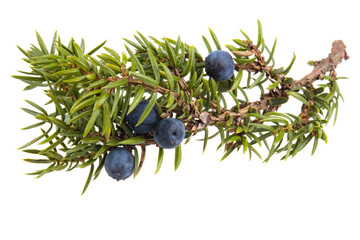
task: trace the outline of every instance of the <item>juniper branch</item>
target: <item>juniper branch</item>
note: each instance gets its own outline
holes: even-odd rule
[[[226,123],[226,116],[230,116],[234,118],[245,118],[252,108],[258,111],[274,111],[275,109],[270,105],[269,100],[278,97],[288,97],[285,91],[297,87],[303,87],[310,86],[315,81],[323,78],[327,72],[331,72],[332,76],[336,79],[336,74],[335,69],[339,63],[340,64],[343,59],[347,60],[349,57],[346,51],[346,47],[340,39],[333,42],[331,52],[328,57],[321,60],[322,61],[315,62],[315,67],[312,72],[308,74],[299,80],[293,82],[289,87],[282,83],[284,88],[269,91],[261,100],[249,103],[237,111],[232,110],[226,111],[223,110],[223,113],[218,116],[212,113],[204,112],[199,113],[195,116],[198,117],[202,115],[201,119],[197,120],[195,124],[199,124],[204,123],[203,127],[212,126],[218,122],[222,123]],[[261,64],[264,62],[262,55],[258,55],[257,57],[259,61],[254,64],[249,64],[242,67],[241,68],[248,71],[260,71],[261,69],[265,69],[266,73],[273,78],[283,79],[285,75],[271,73],[272,68]],[[260,52],[256,47],[252,45],[252,47],[256,52]],[[233,109],[237,106],[235,106],[230,109]]]
[[[256,44],[241,30],[246,40],[233,39],[237,46],[225,45],[233,54],[235,63],[235,75],[225,82],[225,91],[221,90],[222,86],[204,73],[205,62],[196,48],[181,41],[164,38],[163,41],[149,37],[154,43],[139,33],[140,38],[136,37],[137,43],[124,39],[135,48],[135,53],[126,45],[129,56],[124,53],[118,54],[115,50],[103,47],[108,53],[97,55],[98,59],[90,56],[105,45],[105,41],[85,55],[85,44],[77,45],[73,39],[66,47],[55,34],[50,54],[38,33],[39,48],[33,45],[28,51],[19,48],[26,57],[25,61],[31,65],[31,72],[20,72],[26,75],[12,76],[28,84],[25,91],[38,87],[46,87],[45,93],[51,99],[47,104],[55,105],[55,111],[49,114],[40,106],[30,101],[26,101],[36,110],[22,109],[28,113],[34,115],[38,122],[23,129],[32,129],[48,123],[50,128],[38,137],[21,147],[26,148],[43,138],[42,144],[51,144],[43,150],[25,149],[28,153],[40,155],[48,159],[25,159],[33,163],[50,163],[49,167],[31,174],[41,176],[49,172],[63,169],[68,166],[69,171],[79,166],[91,168],[85,190],[91,177],[97,178],[103,166],[108,151],[119,146],[132,150],[137,154],[137,146],[141,147],[141,155],[134,173],[134,177],[138,174],[143,165],[147,145],[156,145],[152,131],[140,136],[134,136],[134,132],[128,127],[125,117],[129,108],[134,109],[147,92],[159,111],[160,118],[178,118],[184,123],[186,131],[186,143],[197,133],[204,131],[204,151],[208,140],[220,134],[221,142],[218,148],[224,146],[225,153],[221,161],[231,154],[233,150],[243,148],[243,152],[254,153],[262,158],[255,148],[256,144],[264,143],[270,152],[264,161],[267,162],[274,153],[286,152],[282,159],[294,156],[314,138],[312,154],[314,153],[319,139],[328,141],[323,126],[329,121],[333,114],[337,115],[339,98],[342,98],[337,81],[336,66],[349,58],[344,43],[340,40],[334,41],[329,56],[321,60],[309,62],[314,66],[312,72],[295,81],[287,76],[296,57],[295,56],[287,68],[274,68],[274,52],[277,40],[270,51],[265,43],[260,22],[259,27],[258,40]],[[288,101],[290,95],[303,103],[298,115],[278,112],[279,108]],[[256,87],[261,91],[260,99],[253,102],[248,101],[245,91]],[[175,169],[179,166],[181,159],[181,147],[176,149]],[[224,94],[231,96],[235,102],[234,106],[228,108]],[[211,36],[217,49],[222,48],[215,34],[211,29]],[[247,83],[245,87],[239,86],[243,73],[248,73]],[[208,129],[213,125],[219,130],[213,135],[208,137]],[[158,173],[163,157],[163,149],[159,148]],[[207,49],[212,51],[208,40],[203,36]],[[329,82],[315,85],[315,81],[325,79]],[[93,165],[98,158],[100,163],[95,171]],[[263,86],[266,83],[271,83],[266,93]],[[273,137],[272,144],[267,143]],[[241,93],[244,99],[238,98]]]

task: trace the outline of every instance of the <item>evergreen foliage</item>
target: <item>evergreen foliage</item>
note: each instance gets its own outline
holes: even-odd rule
[[[31,108],[21,108],[26,112],[34,116],[36,122],[22,129],[39,129],[39,136],[19,148],[36,157],[23,160],[31,163],[48,164],[44,169],[29,174],[38,178],[49,172],[63,170],[70,171],[76,168],[90,168],[89,175],[84,188],[84,192],[91,180],[95,180],[102,170],[107,153],[111,150],[120,146],[132,151],[135,157],[134,177],[138,174],[145,158],[145,149],[150,145],[156,145],[152,131],[143,135],[135,135],[126,122],[126,114],[134,110],[141,100],[147,99],[149,103],[138,123],[142,123],[155,105],[160,118],[177,118],[184,124],[186,129],[185,144],[199,132],[204,132],[204,152],[209,139],[219,136],[219,149],[224,147],[223,160],[236,150],[249,153],[250,158],[254,154],[266,162],[275,154],[282,154],[281,160],[294,156],[312,142],[313,155],[320,139],[327,142],[327,136],[323,128],[333,116],[335,122],[341,96],[335,71],[331,69],[315,79],[294,81],[288,74],[295,60],[295,54],[288,66],[275,68],[274,52],[276,45],[276,38],[271,47],[265,44],[261,25],[258,21],[258,35],[255,43],[242,31],[243,39],[233,39],[233,44],[226,45],[228,51],[232,53],[235,63],[235,71],[233,76],[225,82],[216,82],[205,73],[205,59],[195,47],[182,41],[179,35],[178,39],[146,37],[138,32],[134,41],[124,38],[126,52],[119,53],[112,49],[104,46],[106,41],[89,51],[85,50],[85,42],[83,38],[78,44],[73,38],[66,46],[56,31],[49,49],[37,32],[38,46],[32,45],[28,51],[18,47],[25,56],[23,60],[30,64],[30,72],[19,71],[22,75],[11,76],[27,84],[24,90],[42,88],[49,101],[45,103],[35,103],[26,99]],[[300,101],[302,106],[293,113],[285,113],[277,112],[280,106],[287,103],[290,97]],[[210,36],[213,43],[203,36],[204,43],[209,53],[216,49],[220,50],[221,46],[214,32],[210,29]],[[255,88],[259,89],[261,98],[257,101],[250,102],[246,92]],[[156,173],[159,171],[166,151],[157,145],[159,151]],[[181,159],[181,144],[175,150],[175,171],[179,166]],[[268,156],[261,156],[257,148],[264,144],[268,151]],[[216,126],[217,132],[209,137],[208,127]],[[53,105],[54,111],[48,112],[41,105]],[[228,98],[232,99],[236,105],[229,108]],[[325,80],[315,86],[314,80]],[[309,62],[315,67],[322,62]],[[36,142],[41,149],[32,148]],[[101,49],[107,51],[94,56]]]

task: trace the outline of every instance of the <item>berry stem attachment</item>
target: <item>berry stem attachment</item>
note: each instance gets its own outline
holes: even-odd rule
[[[143,165],[145,159],[146,153],[146,146],[142,145],[141,146],[141,153],[140,160],[137,172],[136,171],[135,178],[138,175]]]

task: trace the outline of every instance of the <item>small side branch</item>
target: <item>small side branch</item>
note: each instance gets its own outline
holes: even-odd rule
[[[349,57],[346,51],[346,47],[342,40],[337,40],[333,42],[331,52],[328,57],[321,60],[322,61],[314,62],[315,67],[312,72],[305,76],[301,79],[293,83],[292,87],[296,87],[305,86],[311,84],[316,80],[321,79],[325,76],[326,72],[333,71],[334,71],[337,66],[337,65],[341,63],[344,58],[345,60],[349,59]]]

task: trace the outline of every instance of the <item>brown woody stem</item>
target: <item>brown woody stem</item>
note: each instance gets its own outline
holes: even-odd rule
[[[322,61],[314,62],[315,67],[312,72],[305,76],[301,79],[293,83],[292,87],[296,87],[305,86],[311,84],[316,80],[321,79],[325,76],[326,72],[333,71],[334,71],[337,66],[337,65],[341,63],[344,58],[345,60],[349,59],[349,57],[346,51],[346,47],[344,44],[342,40],[337,40],[333,42],[331,52],[328,57],[321,60]]]
[[[259,49],[250,42],[248,43],[251,53],[255,55],[258,60],[254,62],[245,64],[236,64],[236,70],[244,70],[250,72],[255,72],[264,71],[269,78],[275,79],[275,78],[279,79],[281,88],[277,87],[271,90],[263,96],[260,100],[246,104],[241,104],[240,109],[236,110],[236,105],[229,110],[225,109],[221,109],[221,114],[218,115],[214,112],[200,112],[197,107],[194,100],[189,105],[185,106],[181,105],[172,111],[175,112],[179,112],[180,107],[185,107],[185,109],[191,113],[191,118],[186,122],[185,126],[187,131],[191,131],[193,135],[205,128],[205,127],[214,125],[218,122],[225,124],[229,115],[233,118],[233,124],[238,125],[242,125],[242,119],[253,109],[259,112],[262,111],[277,111],[280,106],[271,106],[269,100],[273,98],[282,97],[288,98],[288,95],[285,91],[295,87],[304,87],[311,84],[315,81],[323,78],[328,71],[336,80],[336,75],[335,68],[341,63],[343,59],[347,60],[349,57],[346,51],[346,47],[342,40],[333,41],[331,53],[325,58],[320,61],[315,61],[313,71],[299,80],[295,81],[291,84],[286,84],[282,82],[285,78],[285,74],[276,74],[272,73],[272,67],[265,65],[265,60]],[[148,90],[162,94],[169,93],[174,96],[175,101],[181,101],[178,97],[177,93],[162,87],[155,88],[135,78],[128,76],[124,76],[129,79],[129,85],[142,85]],[[211,108],[216,110],[216,103],[211,102]],[[150,144],[155,144],[152,138],[145,143]],[[122,79],[121,77],[117,77],[114,79],[109,78],[109,80],[114,81]],[[143,161],[140,162],[139,171],[140,169]]]
[[[243,118],[249,113],[250,109],[254,109],[259,112],[265,110],[273,111],[278,109],[278,107],[271,106],[269,102],[270,98],[283,97],[289,97],[284,91],[296,87],[301,87],[309,85],[315,81],[324,77],[327,71],[336,78],[335,68],[341,63],[343,59],[347,60],[349,57],[346,51],[346,47],[341,39],[333,42],[331,52],[328,57],[316,62],[313,71],[301,79],[293,82],[290,87],[285,84],[282,84],[283,88],[275,88],[267,93],[258,101],[248,103],[246,106],[242,106],[238,111],[233,111],[234,107],[225,111],[218,116],[211,112],[203,112],[199,113],[200,120],[195,120],[191,128],[192,129],[187,128],[188,131],[196,132],[208,126],[214,125],[218,122],[225,124],[227,116],[231,116],[234,120],[234,124],[241,124],[241,118]],[[255,54],[259,61],[247,64],[237,65],[237,69],[241,69],[252,72],[265,71],[268,76],[272,78],[278,77],[281,80],[285,79],[283,74],[275,75],[270,72],[272,68],[263,64],[264,61],[257,48],[250,43],[249,46]]]

